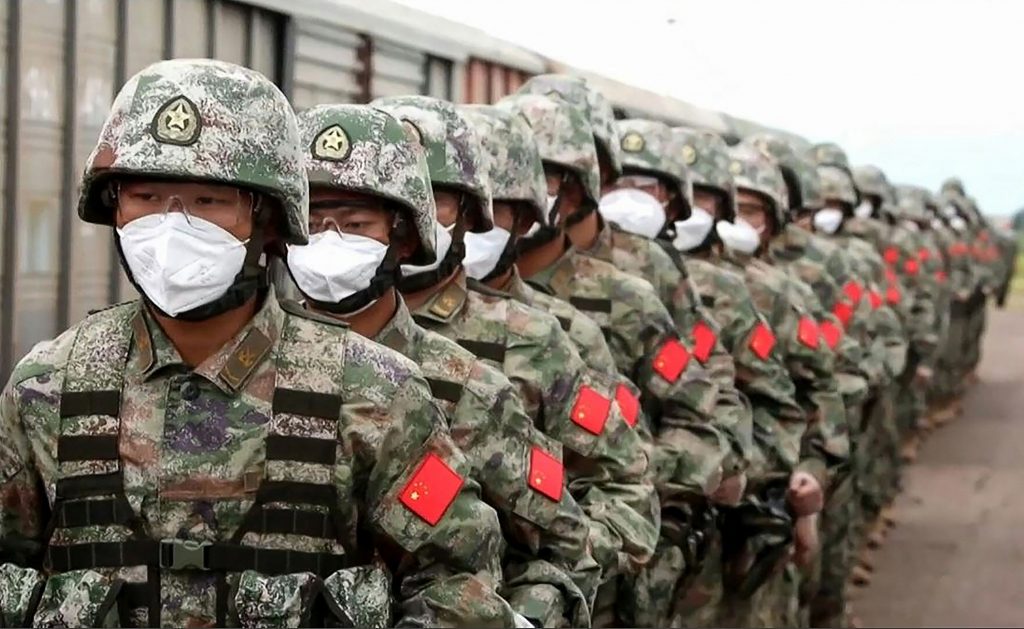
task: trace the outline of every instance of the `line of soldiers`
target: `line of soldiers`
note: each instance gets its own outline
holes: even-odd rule
[[[385,97],[367,105],[321,105],[297,114],[273,83],[252,70],[212,60],[170,60],[145,68],[121,89],[85,169],[77,212],[84,221],[113,227],[122,267],[142,298],[100,310],[22,359],[0,397],[0,622],[4,626],[516,626],[843,626],[848,622],[846,590],[863,544],[878,542],[904,465],[932,417],[948,420],[978,361],[986,300],[1009,282],[1003,242],[954,180],[937,195],[918,187],[890,185],[876,167],[851,168],[839,147],[823,143],[805,155],[777,136],[754,135],[731,147],[713,133],[643,120],[615,120],[609,102],[578,77],[539,75],[496,105],[459,106],[426,96]]]

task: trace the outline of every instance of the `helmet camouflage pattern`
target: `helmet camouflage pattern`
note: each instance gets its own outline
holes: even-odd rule
[[[515,201],[529,204],[539,216],[545,211],[547,190],[543,167],[532,129],[526,119],[503,108],[492,105],[464,105],[459,108],[474,127],[481,140],[487,159],[492,196],[495,201]]]
[[[825,200],[836,200],[849,205],[850,209],[858,205],[858,195],[852,177],[846,169],[835,165],[818,165],[818,172],[821,178]]]
[[[729,149],[730,162],[729,167],[737,189],[743,189],[763,195],[772,203],[776,225],[781,228],[785,223],[788,201],[786,184],[779,166],[769,153],[755,146],[741,144]]]
[[[953,194],[962,197],[966,196],[965,188],[960,178],[956,177],[949,177],[941,184],[941,192],[945,194]]]
[[[342,104],[338,105],[320,105],[304,111],[298,115],[300,136],[306,153],[305,164],[311,187],[326,186],[364,193],[389,200],[407,210],[419,236],[421,247],[412,264],[428,264],[435,259],[435,228],[436,213],[424,151],[408,134],[406,128],[388,113],[367,105]]]
[[[734,179],[729,169],[730,159],[728,146],[722,137],[712,132],[685,127],[671,128],[673,139],[673,150],[687,167],[687,173],[691,188],[698,185],[713,189],[726,196],[726,210],[730,219],[735,215],[736,191]]]
[[[455,105],[448,101],[430,97],[414,95],[382,98],[374,101],[370,104],[385,110],[399,120],[413,137],[417,138],[424,147],[432,185],[456,189],[468,195],[474,202],[474,209],[477,213],[476,231],[489,231],[493,226],[493,216],[490,187],[487,177],[485,158],[478,136],[469,121],[459,113]]]
[[[679,150],[676,150],[676,141],[669,126],[661,122],[638,119],[616,121],[616,127],[620,141],[623,170],[653,175],[668,180],[668,184],[675,188],[675,192],[689,204],[692,200],[692,189],[687,171],[687,166]]]
[[[844,150],[835,143],[831,142],[826,142],[813,145],[809,150],[812,161],[817,165],[832,165],[841,167],[850,170],[850,165],[848,157]]]
[[[891,185],[883,171],[879,168],[873,165],[863,165],[855,167],[852,171],[856,186],[862,195],[872,196],[882,200],[886,198]]]
[[[203,59],[180,59],[157,62],[138,72],[122,87],[101,130],[99,140],[87,161],[78,207],[79,216],[86,222],[113,225],[113,209],[102,193],[106,181],[119,175],[140,175],[231,184],[261,192],[278,200],[283,211],[282,236],[290,244],[305,244],[308,238],[308,187],[295,115],[286,98],[269,79],[255,71],[226,62]]]
[[[743,143],[755,146],[771,155],[783,171],[784,178],[787,182],[787,197],[792,212],[799,209],[814,210],[824,207],[824,199],[821,179],[814,164],[803,155],[799,153],[791,143],[780,136],[765,132],[746,137]],[[796,186],[796,190],[790,190],[790,182]],[[795,202],[798,207],[792,207]]]
[[[590,124],[580,111],[565,102],[538,95],[512,95],[501,100],[498,105],[522,116],[531,126],[542,160],[576,173],[589,200],[596,208],[600,198],[600,181],[598,161]]]
[[[531,78],[523,84],[517,92],[521,94],[537,94],[561,99],[581,110],[592,126],[595,140],[608,157],[614,178],[622,174],[622,164],[618,138],[616,133],[614,111],[612,105],[602,93],[588,85],[584,78],[564,74],[543,74]]]
[[[918,223],[926,223],[931,219],[926,208],[926,203],[929,193],[925,188],[919,186],[900,184],[895,186],[898,203],[897,216],[902,219],[914,221]]]

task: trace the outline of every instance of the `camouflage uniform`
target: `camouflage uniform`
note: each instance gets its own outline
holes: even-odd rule
[[[97,312],[54,340],[38,344],[18,366],[0,397],[0,535],[4,564],[0,592],[5,624],[31,625],[30,610],[21,604],[42,592],[34,620],[37,626],[199,625],[292,626],[337,622],[362,626],[513,624],[511,608],[494,593],[500,585],[502,540],[496,513],[479,500],[468,462],[455,446],[416,366],[396,353],[350,333],[344,325],[319,319],[278,301],[271,289],[250,321],[218,351],[194,368],[186,364],[143,302],[135,301]],[[269,80],[249,70],[219,61],[164,61],[141,71],[120,91],[85,173],[78,214],[86,221],[111,225],[114,213],[104,185],[120,172],[229,183],[260,191],[280,203],[279,234],[288,244],[306,243],[308,196],[295,118],[285,98]]]
[[[633,429],[638,403],[630,391],[610,376],[587,368],[555,318],[472,281],[475,290],[468,290],[466,277],[461,272],[411,313],[420,326],[453,340],[489,364],[499,367],[517,387],[530,417],[541,431],[560,442],[572,454],[565,457],[568,486],[590,518],[592,552],[603,569],[602,582],[633,571],[651,559],[660,516],[653,487],[648,479],[648,457],[638,432]],[[459,188],[485,198],[488,206],[492,197],[483,162],[484,154],[471,124],[450,104],[424,97],[378,100],[379,106],[418,127],[426,147],[432,183],[463,181]],[[431,117],[442,118],[444,126],[426,124]],[[440,141],[442,137],[459,137],[458,143]],[[437,155],[434,149],[445,146],[445,152]]]
[[[727,438],[713,425],[713,414],[718,395],[717,386],[697,360],[690,360],[690,351],[679,339],[674,322],[650,284],[625,273],[604,261],[581,254],[569,245],[559,259],[527,280],[537,289],[568,301],[593,318],[604,332],[620,372],[633,380],[642,392],[643,408],[649,412],[654,434],[654,475],[664,509],[674,517],[663,518],[662,541],[657,567],[645,571],[633,593],[644,598],[631,602],[619,601],[619,609],[610,608],[627,624],[666,624],[678,597],[676,592],[683,579],[699,572],[700,556],[704,548],[697,530],[709,526],[704,520],[706,497],[718,485],[723,465],[733,453]],[[599,195],[594,136],[582,110],[539,96],[517,96],[502,102],[531,121],[543,160],[575,174],[582,181],[592,209]],[[594,616],[601,613],[600,602]]]
[[[589,608],[601,570],[588,551],[588,520],[570,493],[564,490],[561,444],[539,432],[525,412],[513,385],[499,371],[482,363],[460,345],[417,326],[399,297],[398,310],[373,339],[411,359],[420,367],[438,404],[445,412],[452,437],[466,455],[486,500],[498,511],[509,546],[503,564],[506,582],[502,593],[516,611],[538,626],[589,625]],[[403,204],[422,241],[433,239],[435,214],[428,170],[421,152],[409,141],[401,124],[380,110],[360,105],[331,105],[306,110],[298,117],[303,146],[314,147],[305,160],[310,184],[366,193]],[[319,138],[340,127],[354,149],[340,161],[334,156],[321,156],[316,149]]]

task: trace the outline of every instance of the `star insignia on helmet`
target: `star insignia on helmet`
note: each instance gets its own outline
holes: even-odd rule
[[[340,125],[335,124],[322,130],[313,141],[312,152],[313,156],[321,160],[334,161],[344,161],[351,152],[351,143],[349,137]]]
[[[151,132],[154,138],[159,142],[184,146],[190,145],[197,141],[202,127],[201,120],[198,109],[194,103],[185,96],[181,95],[168,101],[160,107],[154,116],[151,127]]]
[[[408,119],[401,119],[401,123],[405,131],[407,138],[412,142],[423,146],[423,138],[422,133],[415,123]]]
[[[642,151],[644,148],[645,142],[643,137],[636,131],[625,133],[621,141],[621,147],[623,151],[634,153]]]
[[[687,165],[692,165],[697,162],[698,156],[696,149],[691,145],[688,144],[683,146],[682,151],[682,157],[684,161]]]
[[[743,171],[743,164],[738,161],[732,161],[729,166],[729,171],[734,175],[740,175]]]

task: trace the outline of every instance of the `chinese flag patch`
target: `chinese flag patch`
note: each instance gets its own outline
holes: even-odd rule
[[[663,377],[666,381],[674,383],[685,369],[688,363],[690,357],[690,353],[683,344],[676,339],[669,339],[662,347],[654,359],[653,367],[656,372]]]
[[[884,259],[888,264],[893,265],[897,263],[899,259],[900,255],[898,249],[895,247],[890,246],[885,250],[884,255]]]
[[[639,401],[628,387],[623,384],[619,384],[616,390],[616,400],[625,421],[631,427],[636,426],[640,408]]]
[[[816,349],[819,347],[819,329],[814,319],[808,316],[803,316],[799,322],[798,327],[798,340],[809,348]]]
[[[919,268],[918,261],[910,259],[905,262],[904,267],[905,272],[910,275],[917,275]]]
[[[842,330],[828,319],[821,322],[819,327],[821,334],[830,349],[835,349],[842,337]]]
[[[399,495],[400,502],[431,526],[435,526],[455,499],[464,482],[463,478],[453,470],[436,454],[431,453],[426,456]]]
[[[776,342],[776,337],[768,326],[763,322],[759,322],[755,328],[749,343],[749,348],[762,360],[766,360],[772,352]]]
[[[922,247],[918,252],[918,257],[921,262],[927,261],[930,257],[930,251],[926,248]]]
[[[843,291],[851,301],[855,307],[861,300],[863,292],[863,287],[857,282],[852,280],[844,284]]]
[[[835,304],[833,309],[833,313],[841,322],[844,328],[848,327],[850,319],[852,318],[854,310],[852,306],[844,301],[840,301]]]
[[[698,321],[693,328],[692,333],[694,344],[694,349],[693,353],[701,363],[705,363],[709,357],[714,347],[717,338],[715,333],[712,328],[703,321]]]
[[[889,286],[886,292],[886,299],[888,303],[893,305],[898,304],[901,300],[901,294],[899,290],[894,286]]]
[[[600,435],[604,428],[610,409],[611,401],[590,387],[584,384],[580,390],[571,412],[571,418],[573,422],[594,435]]]
[[[935,276],[936,280],[940,283],[944,283],[947,279],[947,275],[945,271],[940,269],[935,272]]]
[[[883,297],[876,291],[870,290],[868,294],[870,303],[872,309],[878,309],[883,303]]]
[[[885,273],[887,282],[892,283],[897,282],[897,277],[895,273],[892,269],[886,268]]]
[[[543,449],[537,446],[533,446],[530,453],[530,459],[528,484],[531,488],[555,502],[560,502],[564,486],[564,468],[562,462]]]

